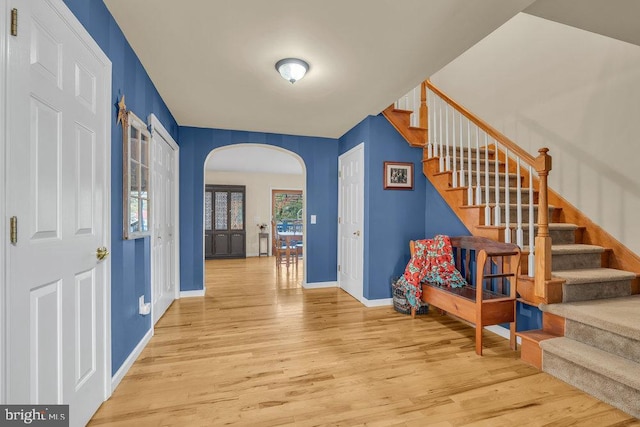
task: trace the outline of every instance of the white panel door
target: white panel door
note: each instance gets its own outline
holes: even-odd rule
[[[171,137],[164,130],[155,124],[153,134],[153,185],[152,189],[154,199],[152,212],[153,218],[153,265],[152,286],[153,322],[157,322],[174,300],[176,296],[176,282],[175,277],[176,269],[175,256],[176,252],[175,243],[175,191],[175,158],[174,143],[167,140]]]
[[[339,268],[338,277],[340,287],[358,300],[362,300],[363,296],[363,233],[364,211],[364,144],[361,144],[339,157],[339,169],[340,173],[339,184],[339,237],[338,259]]]
[[[108,296],[109,261],[96,259],[97,248],[108,245],[109,169],[110,64],[103,54],[96,56],[79,35],[80,25],[60,0],[21,0],[10,6],[18,8],[19,34],[8,38],[9,54],[8,58],[7,125],[7,214],[18,219],[18,240],[8,248],[7,343],[7,400],[12,403],[70,404],[71,425],[84,425],[103,401],[108,389],[108,327],[106,323]]]

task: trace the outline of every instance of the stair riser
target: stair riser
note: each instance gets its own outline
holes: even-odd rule
[[[566,319],[565,328],[565,336],[572,339],[628,359],[640,364],[640,341],[619,335],[609,331],[598,328],[579,322],[570,319]]]
[[[515,228],[517,224],[517,209],[515,206],[509,209],[510,218],[509,219],[510,224],[510,228]],[[525,224],[529,222],[529,211],[528,207],[524,207],[522,214],[522,223]],[[506,224],[505,219],[506,221],[505,209],[500,207],[501,222],[502,226]],[[534,206],[534,223],[537,223],[538,219],[538,211],[537,206]],[[549,208],[548,213],[548,218],[551,219],[554,212],[554,208]],[[495,213],[493,213],[493,214],[495,218]]]
[[[455,168],[458,173],[463,169],[466,173],[469,170],[468,165],[468,158],[465,158],[463,168],[459,158],[456,158],[455,164]],[[480,161],[480,170],[483,174],[487,169],[483,158]],[[495,161],[489,161],[489,172],[495,172]],[[476,160],[472,158],[472,169],[473,173],[476,173]],[[504,171],[504,165],[499,162],[498,168],[499,167],[498,171]],[[454,165],[453,158],[451,158],[451,169],[453,170]]]
[[[528,204],[530,199],[529,192],[525,190],[526,191],[521,191],[521,203]],[[511,188],[510,192],[510,202],[516,203],[517,199],[517,190]],[[492,187],[489,192],[489,197],[490,203],[495,203],[496,197],[495,191]],[[500,199],[503,203],[505,199],[504,188],[499,194]],[[482,194],[483,204],[485,199],[484,192],[485,188],[482,188]]]
[[[575,230],[556,230],[550,229],[550,234],[553,244],[561,245],[566,244],[572,244],[576,243],[575,240]],[[524,241],[528,243],[529,235],[528,229],[525,229],[523,233],[524,235]],[[536,232],[534,230],[534,239]],[[515,236],[515,232],[513,235]]]
[[[567,270],[598,268],[602,267],[602,253],[573,253],[569,254],[552,254],[552,270],[560,271]]]
[[[489,184],[491,191],[495,192],[494,187],[496,181],[495,178],[495,174],[490,174],[489,179]],[[513,175],[509,177],[509,186],[516,189],[517,181],[517,176]],[[481,173],[480,178],[480,184],[484,192],[485,182],[486,182],[485,175]],[[474,186],[478,184],[477,175],[474,173],[471,177],[471,184]],[[499,178],[500,186],[505,186],[505,175],[500,173]],[[465,184],[469,186],[469,175],[465,173]],[[501,201],[502,199],[504,194],[501,194]]]
[[[565,283],[563,286],[563,303],[601,299],[608,298],[631,296],[631,280],[622,280],[620,281],[605,282],[574,284],[569,284]]]
[[[640,407],[637,400],[640,390],[628,386],[584,367],[571,362],[547,351],[543,351],[543,370],[559,379],[580,389],[587,393],[592,395],[603,401],[608,403],[638,418],[640,417]]]
[[[479,154],[481,162],[484,162],[485,158],[485,150],[482,148],[480,148],[479,153],[473,146],[471,149],[471,158],[474,163]],[[466,145],[464,147],[464,157],[465,161],[468,161],[468,149]],[[494,153],[490,151],[488,154],[489,161],[494,161]],[[460,157],[460,148],[461,147],[457,146],[455,152],[456,150],[456,158],[459,159]],[[450,158],[453,158],[453,150],[450,146],[448,152]],[[446,156],[447,151],[443,150]]]

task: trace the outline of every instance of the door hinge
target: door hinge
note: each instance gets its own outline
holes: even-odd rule
[[[341,265],[338,265],[338,272],[341,272]]]
[[[17,244],[17,217],[13,215],[10,219],[10,241],[13,245]]]
[[[338,224],[341,224],[341,217],[338,217]]]
[[[18,34],[18,12],[17,8],[13,8],[11,12],[11,35],[13,36],[17,36]]]
[[[340,170],[338,173],[338,178],[342,178],[342,174]]]

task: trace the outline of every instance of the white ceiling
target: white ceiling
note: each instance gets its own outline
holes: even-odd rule
[[[304,172],[300,161],[291,154],[282,150],[275,148],[270,148],[255,144],[243,144],[241,145],[235,145],[216,150],[213,153],[208,159],[205,166],[207,170],[219,172],[222,171],[236,171],[248,173],[268,173],[291,174],[301,175]]]
[[[312,1],[268,0],[103,0],[115,18],[179,125],[330,137],[340,137],[368,115],[376,114],[533,2],[529,0],[323,0]],[[280,77],[274,69],[275,62],[284,57],[298,57],[310,63],[310,71],[304,79],[292,85]]]
[[[376,114],[520,11],[639,45],[640,0],[324,0],[303,2],[288,0],[104,0],[149,74],[179,125],[330,137],[340,137],[369,114]],[[248,146],[216,151],[207,164],[207,169],[256,172],[303,173],[298,160],[280,151]],[[293,85],[280,78],[273,66],[278,59],[292,56],[309,61],[311,68],[306,78]]]
[[[640,46],[640,0],[538,0],[523,11],[533,15],[620,40]]]

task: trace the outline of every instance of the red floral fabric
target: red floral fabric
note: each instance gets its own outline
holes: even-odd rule
[[[431,239],[419,240],[414,242],[415,251],[405,270],[402,280],[406,298],[411,305],[417,309],[420,305],[420,299],[422,291],[420,283],[425,282],[443,287],[460,287],[466,285],[466,282],[454,265],[453,260],[453,253],[449,237],[445,235],[438,235]]]

